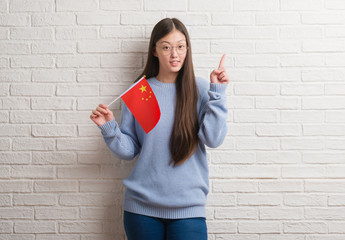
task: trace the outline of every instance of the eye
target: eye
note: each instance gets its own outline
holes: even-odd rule
[[[179,49],[184,49],[185,47],[185,45],[179,45]]]
[[[163,46],[163,50],[170,50],[170,46]]]

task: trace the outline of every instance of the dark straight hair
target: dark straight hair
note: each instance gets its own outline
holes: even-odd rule
[[[137,80],[139,80],[144,74],[148,78],[157,76],[159,72],[159,59],[153,55],[158,41],[165,36],[174,30],[178,30],[185,36],[188,50],[187,50],[184,64],[178,74],[176,80],[176,99],[174,123],[172,133],[170,139],[171,163],[175,166],[184,163],[194,152],[198,145],[199,141],[198,135],[199,127],[197,109],[198,94],[192,60],[192,55],[190,38],[186,28],[182,22],[175,18],[165,18],[158,22],[152,31],[149,45],[148,56],[145,68]]]

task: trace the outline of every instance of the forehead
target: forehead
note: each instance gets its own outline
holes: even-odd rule
[[[186,38],[184,34],[177,30],[173,30],[173,31],[169,33],[162,38],[157,42],[162,43],[177,43],[181,41],[186,41]]]

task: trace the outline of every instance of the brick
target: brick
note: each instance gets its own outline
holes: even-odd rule
[[[13,150],[23,151],[32,150],[34,151],[39,150],[53,150],[55,147],[55,140],[51,139],[46,139],[40,138],[42,139],[32,138],[18,138],[13,140]]]
[[[213,151],[211,155],[212,163],[219,165],[222,164],[251,164],[256,162],[256,158],[254,153],[246,152],[240,152],[222,151],[218,151],[220,152]]]
[[[336,233],[341,234],[345,233],[344,228],[344,222],[340,222],[330,221],[329,224],[329,233]]]
[[[11,222],[1,222],[0,225],[0,234],[2,234],[2,235],[6,233],[12,233],[13,229],[13,223]]]
[[[77,24],[80,25],[102,25],[100,26],[109,25],[119,25],[120,21],[120,14],[117,14],[114,13],[110,14],[81,14],[77,15]]]
[[[45,56],[24,56],[20,57],[12,57],[11,60],[11,67],[16,68],[50,68],[54,66],[54,59],[53,57]]]
[[[80,181],[80,192],[103,193],[122,193],[123,189],[122,181],[120,180],[111,180],[107,181],[103,180],[93,181],[89,180],[91,181]]]
[[[274,233],[280,233],[280,224],[279,222],[271,221],[266,221],[260,220],[262,221],[242,221],[238,223],[238,232],[241,233],[259,233],[263,234]]]
[[[53,123],[53,113],[49,112],[39,111],[12,111],[10,114],[10,122],[13,123],[37,123]]]
[[[82,166],[74,167],[76,166],[72,167],[58,167],[57,170],[57,176],[58,178],[71,179],[86,179],[90,178],[95,179],[99,177],[100,175],[99,167],[97,166]]]
[[[28,26],[29,24],[29,16],[25,14],[1,14],[0,17],[0,25],[4,27],[5,26],[9,26],[13,27],[15,26],[19,27],[20,26]]]
[[[0,123],[8,123],[9,121],[9,113],[7,112],[0,112]]]
[[[27,125],[15,125],[5,124],[0,126],[0,136],[9,136],[13,137],[24,136],[29,136],[30,132],[30,127]]]
[[[78,68],[83,67],[87,68],[88,67],[99,67],[100,65],[100,57],[96,55],[86,55],[80,56],[82,55],[78,55],[76,56],[58,56],[56,60],[56,63],[57,67],[61,68],[65,68],[67,67],[69,68],[74,67]]]
[[[76,104],[74,99],[73,98],[63,97],[57,97],[47,98],[41,97],[43,98],[32,98],[31,102],[33,111],[34,110],[72,110],[74,109]]]
[[[59,96],[97,96],[98,94],[98,86],[89,84],[88,85],[84,84],[73,85],[69,84],[69,85],[64,84],[66,85],[61,85],[57,86],[57,89],[56,94]]]
[[[55,32],[55,36],[57,40],[78,40],[93,39],[97,39],[97,30],[96,28],[86,27],[79,27],[77,28],[56,28]]]
[[[58,180],[54,180],[46,181],[44,180],[34,181],[34,191],[40,193],[44,193],[69,192],[76,192],[78,189],[78,185],[77,181]]]
[[[343,195],[337,194],[339,195],[332,195],[328,197],[328,205],[331,206],[345,206],[345,196]],[[325,204],[324,206],[326,206]],[[326,199],[326,196],[325,197]]]
[[[261,236],[261,240],[305,240],[304,235],[288,234],[266,234]]]
[[[232,176],[233,176],[238,179],[239,178],[279,178],[280,174],[280,170],[278,167],[270,166],[235,166],[234,168],[234,172]]]
[[[102,55],[101,58],[101,67],[107,67],[112,68],[116,67],[121,68],[138,68],[142,67],[142,57],[140,57],[136,54],[137,55],[117,55],[119,54],[114,55],[110,54],[112,55]]]
[[[36,236],[36,240],[80,240],[80,236],[76,235],[66,234],[67,235],[55,234],[39,234]]]
[[[302,14],[302,23],[305,24],[334,24],[334,25],[338,24],[342,24],[345,20],[345,18],[343,14],[339,14],[335,13],[330,14],[324,13],[326,14],[304,13],[306,14]]]
[[[191,28],[189,32],[192,39],[217,39],[215,40],[222,39],[233,39],[234,37],[234,32],[232,28],[221,26],[211,26],[213,27],[207,26],[196,26],[198,27]]]
[[[324,234],[328,232],[328,227],[326,223],[324,222],[285,222],[284,224],[283,222],[284,233],[304,234]]]
[[[32,155],[32,162],[33,164],[50,165],[66,165],[75,164],[77,160],[77,157],[75,153],[69,152],[63,152],[59,151],[61,152],[33,152]]]
[[[276,194],[238,194],[237,197],[237,204],[240,206],[278,206],[281,204],[281,200],[282,198],[280,195]]]
[[[186,11],[187,9],[187,3],[189,3],[185,0],[179,0],[172,2],[159,2],[152,0],[144,0],[144,10],[149,11]]]
[[[308,11],[323,10],[324,6],[324,4],[322,0],[307,0],[303,1],[293,0],[282,0],[281,3],[281,9],[284,10],[290,11],[293,10],[303,10]]]
[[[94,233],[101,233],[102,231],[102,223],[98,222],[62,222],[60,223],[59,224],[59,231],[62,233],[85,233],[89,234]]]
[[[305,185],[305,191],[311,193],[317,192],[328,193],[345,193],[345,188],[344,181],[340,180],[306,180]]]
[[[103,201],[104,196],[89,194],[61,194],[59,198],[59,204],[63,206],[78,206],[76,207],[83,206],[99,206]]]
[[[254,52],[254,45],[251,43],[235,41],[212,41],[211,44],[211,53],[220,53],[229,52],[243,54],[253,54]],[[194,49],[194,44],[193,47]]]
[[[311,138],[306,139],[304,138],[291,138],[287,139],[282,139],[281,142],[281,149],[286,150],[319,150],[324,149],[325,146],[325,142],[321,140],[323,139]]]
[[[1,240],[34,240],[34,238],[35,236],[31,234],[13,234],[9,235],[5,234],[2,234],[0,237]],[[10,229],[13,229],[13,225],[12,228]]]
[[[279,148],[280,143],[279,140],[277,140],[269,138],[244,138],[246,139],[241,139],[237,141],[236,145],[236,149],[239,150],[278,150]]]
[[[53,29],[47,28],[12,28],[11,31],[10,35],[11,39],[18,40],[52,40],[53,38]]]
[[[305,193],[307,194],[288,194],[284,196],[284,204],[288,206],[292,206],[295,207],[297,206],[301,207],[312,206],[327,206],[327,196],[325,195],[321,195],[311,194]]]
[[[91,124],[92,122],[90,118],[89,118],[91,114],[91,111],[83,111],[73,112],[69,111],[69,112],[68,112],[61,111],[57,112],[57,123],[60,124],[75,124],[77,121],[79,125],[80,124]]]
[[[0,180],[1,178],[4,179],[9,179],[10,177],[10,168],[7,166],[0,166]]]
[[[258,209],[252,208],[242,208],[244,207],[236,208],[222,207],[221,209],[217,208],[215,210],[215,219],[224,219],[239,220],[246,219],[248,220],[253,219],[257,219],[259,214],[259,213]]]
[[[1,71],[0,74],[0,80],[2,83],[7,82],[29,82],[31,77],[31,73],[28,71],[23,71],[17,70],[15,71]]]
[[[208,14],[200,12],[194,13],[193,11],[192,13],[188,12],[167,12],[167,17],[174,18],[176,18],[183,22],[186,26],[208,26],[211,21],[209,16],[208,15]],[[195,46],[192,43],[193,47]]]
[[[0,150],[10,150],[11,146],[11,142],[9,138],[8,139],[4,138],[1,139],[0,137]]]
[[[162,13],[158,12],[153,12],[149,14],[137,12],[128,12],[126,13],[122,13],[121,16],[121,24],[126,25],[153,25],[160,21],[162,17]]]
[[[119,0],[115,2],[111,0],[100,0],[100,9],[105,10],[113,10],[117,11],[126,10],[130,11],[141,10],[143,5],[141,0]]]
[[[144,40],[145,41],[134,41],[128,40],[130,41],[126,41],[122,42],[121,47],[121,52],[124,53],[132,53],[136,52],[136,53],[140,52],[144,52],[147,53],[148,45],[149,45],[148,41]]]
[[[55,178],[55,170],[53,167],[35,166],[12,166],[11,170],[11,174],[12,178],[18,178],[23,179],[21,178],[38,179],[44,179]]]
[[[1,208],[0,211],[0,219],[14,219],[19,220],[32,219],[33,217],[33,209],[25,208],[19,208],[15,209],[11,208]]]
[[[118,207],[105,207],[107,208],[101,207],[96,207],[98,208],[93,207],[89,207],[85,208],[85,207],[80,209],[80,218],[84,220],[121,220],[121,212]]]
[[[52,206],[56,205],[56,196],[52,195],[42,194],[35,194],[29,195],[31,194],[17,194],[13,196],[13,204],[16,206]]]
[[[0,43],[0,50],[2,54],[16,55],[21,54],[30,54],[30,47],[28,44],[24,43]]]
[[[265,53],[263,54],[270,53],[279,53],[283,54],[292,53],[299,53],[301,50],[301,45],[299,41],[294,41],[290,40],[292,41],[270,41],[260,42],[256,43],[256,53]]]
[[[83,150],[88,151],[97,150],[99,147],[99,140],[90,138],[91,139],[70,138],[66,138],[68,139],[57,139],[57,149],[60,150]]]
[[[43,221],[45,222],[37,221],[24,221],[20,222],[16,222],[14,226],[14,232],[17,233],[56,233],[56,229],[55,222],[51,221]]]
[[[212,15],[212,24],[215,25],[219,25],[223,26],[226,25],[235,26],[248,25],[252,25],[254,22],[254,18],[252,14],[248,13],[241,13],[238,12],[234,13],[217,13]]]
[[[96,9],[98,9],[98,2],[97,0],[93,0],[73,1],[72,2],[67,0],[56,0],[56,11],[63,11],[67,12],[72,11],[70,12],[81,11],[93,11]]]
[[[345,111],[327,111],[325,115],[325,122],[334,123],[343,123],[345,118],[345,114],[344,116]]]
[[[43,207],[44,208],[39,208],[35,209],[35,219],[40,220],[72,220],[77,218],[78,214],[78,209],[72,208],[60,208],[62,207],[57,208],[53,208],[51,207],[47,208]]]
[[[118,39],[118,38],[122,39],[133,38],[142,38],[144,35],[144,31],[142,27],[134,26],[101,26],[100,31],[100,36],[107,39],[110,38],[114,38]]]
[[[78,45],[78,52],[81,53],[115,53],[120,51],[120,43],[119,41],[107,40],[95,40],[93,41],[87,41],[79,42]]]
[[[27,85],[29,84],[12,84],[10,88],[10,94],[13,96],[52,96],[54,93],[54,86],[49,85],[33,84]]]
[[[294,111],[283,111],[279,114],[281,115],[280,118],[282,123],[323,123],[324,121],[324,113],[323,113],[319,111],[296,111],[292,110]]]
[[[207,223],[208,228],[208,232],[212,234],[218,233],[216,234],[223,233],[236,233],[236,224],[235,222],[231,222],[222,220],[217,220],[219,221],[211,221]]]
[[[302,158],[302,154],[298,152],[284,151],[276,151],[274,152],[260,152],[256,153],[256,163],[259,164],[295,164],[300,163]]]
[[[76,134],[75,126],[63,125],[45,125],[43,126],[32,126],[32,135],[36,137],[59,137],[57,136],[64,137],[75,136]]]
[[[247,56],[238,57],[235,59],[235,63],[236,67],[277,67],[279,64],[279,59],[276,57],[278,56],[270,55],[258,55],[254,57],[245,57]]]
[[[302,104],[302,108],[305,109],[329,109],[327,110],[336,109],[344,109],[345,107],[344,100],[345,102],[345,97],[310,97],[312,98],[303,99]]]
[[[279,10],[279,2],[278,2],[274,0],[262,0],[258,1],[252,0],[234,0],[234,10],[237,11],[253,11],[251,10],[258,11],[270,11]]]
[[[75,43],[33,43],[32,46],[32,52],[35,54],[63,54],[74,53],[76,52],[76,48]]]
[[[324,164],[340,164],[344,162],[345,158],[345,156],[344,155],[340,153],[329,152],[325,152],[319,153],[321,152],[316,153],[310,152],[305,152],[307,153],[303,153],[303,162],[307,163]]]
[[[0,58],[0,68],[8,68],[9,64],[9,59],[5,58]]]
[[[58,14],[50,13],[42,13],[44,14],[39,13],[37,14],[33,14],[32,17],[32,25],[35,26],[64,26],[75,25],[76,23],[76,16],[73,14],[64,14],[56,13]]]
[[[26,164],[30,163],[31,159],[30,153],[21,153],[5,152],[1,152],[0,155],[0,164],[8,164],[12,165],[19,164]]]
[[[283,39],[296,39],[294,40],[301,39],[317,39],[322,38],[323,34],[322,32],[322,28],[319,26],[300,26],[296,25],[298,26],[287,27],[281,28],[280,31],[280,38]]]
[[[305,208],[305,217],[306,219],[317,220],[344,220],[345,216],[344,214],[345,210],[345,208],[339,207],[334,207],[332,208]]]
[[[268,125],[257,125],[256,128],[256,134],[257,136],[266,137],[276,137],[295,136],[301,136],[302,134],[302,129],[300,125],[286,125],[280,124],[278,125],[272,124]]]
[[[12,204],[12,199],[10,195],[0,195],[0,207],[10,207]],[[1,226],[0,228],[1,230]]]
[[[260,214],[259,216],[260,220],[300,220],[304,219],[304,212],[302,208],[283,208],[279,207],[279,208],[272,207],[268,208],[267,207],[265,208],[260,208]]]
[[[207,205],[210,206],[235,206],[236,202],[235,195],[229,194],[218,194],[220,193],[215,194],[211,193],[213,194],[209,194],[207,198]]]
[[[259,192],[300,192],[303,190],[303,186],[302,181],[284,180],[279,181],[273,180],[266,180],[268,181],[263,181],[259,182]]]
[[[21,0],[10,0],[10,12],[49,12],[53,11],[54,1],[52,0],[36,0],[28,2],[29,1]]]
[[[12,180],[8,181],[1,181],[0,184],[0,192],[3,193],[27,193],[32,192],[32,183],[27,181],[21,181]]]
[[[25,110],[30,109],[30,100],[27,98],[15,97],[17,98],[9,98],[1,99],[0,97],[0,108],[3,110],[10,110],[14,109],[18,110],[25,109]]]
[[[97,107],[100,103],[108,104],[114,100],[114,96],[116,95],[112,95],[111,97],[100,97],[82,98],[78,98],[77,107],[78,110],[90,110]],[[120,110],[120,101],[117,101],[110,106],[109,109],[114,110],[114,109],[119,110]]]
[[[256,25],[296,25],[300,24],[300,15],[299,13],[289,12],[281,12],[277,13],[271,12],[266,12],[264,13],[257,13],[255,16],[255,21]]]
[[[218,193],[240,192],[249,192],[247,193],[253,192],[257,192],[258,187],[257,186],[257,182],[255,181],[235,180],[214,180],[213,185],[213,192]]]
[[[294,96],[308,96],[323,95],[324,91],[324,86],[320,84],[284,84],[280,86],[281,91],[281,95]]]
[[[51,69],[47,69],[45,70],[33,70],[32,73],[32,81],[35,82],[50,82],[54,83],[71,82],[75,82],[76,78],[76,74],[75,71],[71,70],[59,70]]]

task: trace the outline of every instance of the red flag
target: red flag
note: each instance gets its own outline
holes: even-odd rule
[[[141,80],[140,80],[122,95],[121,97],[135,118],[144,130],[147,134],[155,127],[159,120],[161,115],[160,109],[156,98],[150,86],[144,76]]]

